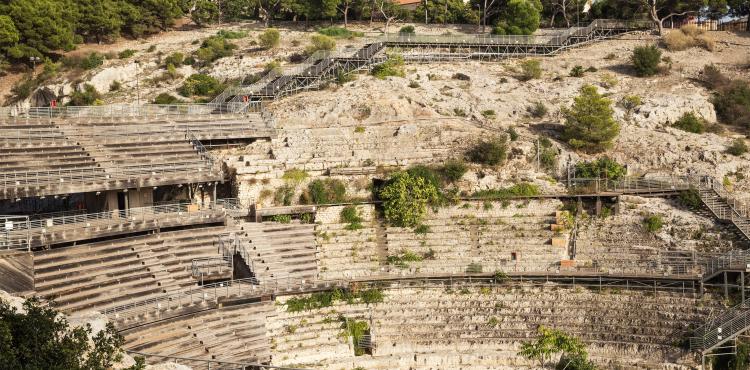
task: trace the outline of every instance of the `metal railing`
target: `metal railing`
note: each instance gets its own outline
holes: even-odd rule
[[[258,363],[251,363],[228,361],[213,359],[208,359],[194,358],[175,356],[160,355],[126,350],[125,352],[130,355],[136,357],[143,357],[147,364],[153,364],[167,362],[172,362],[178,364],[187,366],[194,370],[283,370],[305,370],[307,369],[266,365]]]
[[[606,192],[623,193],[652,192],[665,192],[689,190],[693,182],[690,177],[684,176],[662,176],[660,177],[647,178],[635,177],[626,177],[615,180],[603,178],[572,178],[568,180],[568,188],[571,193],[579,194],[587,192],[598,193]]]
[[[750,251],[744,250],[731,250],[731,251],[716,257],[708,259],[705,263],[704,272],[704,279],[712,276],[719,272],[727,270],[747,270],[748,264],[750,261]]]
[[[704,354],[734,338],[750,328],[750,298],[733,307],[728,309],[716,316],[711,318],[708,322],[694,331],[694,335],[690,338],[689,342],[691,350],[698,351]]]
[[[216,115],[228,114],[232,115],[263,111],[263,106],[261,102],[255,102],[242,111],[231,110],[226,104],[174,104],[170,105],[148,104],[141,105],[129,104],[118,104],[95,106],[72,106],[50,107],[30,107],[26,108],[10,107],[0,108],[0,117],[37,118],[72,118],[95,117],[148,117],[171,116]]]
[[[0,216],[0,221],[6,221],[1,225],[5,227],[0,235],[0,246],[9,249],[30,248],[35,240],[44,241],[50,234],[65,232],[72,235],[77,232],[93,230],[98,227],[105,227],[117,224],[161,220],[167,216],[184,218],[200,216],[205,212],[214,209],[211,205],[201,205],[194,203],[174,203],[145,207],[136,207],[123,210],[117,210],[93,213],[79,214],[37,219],[30,219],[25,216]]]

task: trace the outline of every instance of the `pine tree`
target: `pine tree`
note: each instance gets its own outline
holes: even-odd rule
[[[611,100],[598,93],[596,86],[586,85],[581,88],[579,96],[575,98],[573,106],[562,110],[566,118],[563,138],[574,148],[592,152],[599,152],[611,147],[613,140],[619,135],[620,125],[614,120]]]

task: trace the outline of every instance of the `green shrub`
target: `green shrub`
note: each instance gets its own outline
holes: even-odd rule
[[[331,291],[327,291],[314,293],[308,296],[294,297],[287,300],[285,304],[287,312],[296,312],[320,309],[333,306],[333,304],[339,301],[344,301],[349,304],[360,303],[370,304],[383,302],[385,296],[382,290],[375,288],[351,292],[336,288]]]
[[[414,228],[414,233],[420,235],[424,235],[430,232],[431,230],[429,226],[427,225],[422,224]]]
[[[164,59],[164,65],[167,66],[171,64],[175,67],[179,67],[183,65],[184,59],[184,54],[179,52],[175,52],[168,56]]]
[[[226,39],[240,39],[244,38],[248,36],[248,32],[244,31],[222,30],[224,29],[217,31],[217,36]]]
[[[338,71],[336,74],[336,82],[338,85],[342,85],[349,82],[356,80],[357,76],[353,73],[346,73],[343,71]]]
[[[28,74],[26,77],[21,79],[14,84],[11,88],[11,92],[16,99],[20,100],[28,98],[33,92],[37,88],[38,84],[31,74]]]
[[[472,194],[472,197],[484,199],[500,200],[504,200],[515,197],[531,197],[539,195],[540,193],[538,186],[534,184],[522,182],[506,188],[491,189],[478,191]],[[505,204],[503,208],[508,207]]]
[[[364,33],[362,32],[352,31],[348,29],[340,27],[330,26],[332,27],[319,28],[317,32],[321,34],[329,37],[338,38],[346,38],[363,37]]]
[[[159,104],[166,105],[180,103],[180,100],[172,95],[168,93],[161,93],[153,100],[153,104]]]
[[[346,201],[346,187],[340,180],[332,179],[316,179],[308,184],[307,192],[309,199],[308,198],[305,203],[322,204],[341,203]]]
[[[620,106],[622,106],[626,111],[626,113],[630,114],[635,108],[641,105],[642,105],[642,101],[640,97],[641,96],[633,95],[627,95],[629,96],[624,96],[620,101]]]
[[[715,108],[718,117],[721,121],[726,123],[750,128],[750,85],[747,81],[735,80],[725,86],[720,88],[714,95],[712,102]]]
[[[643,219],[643,223],[646,230],[652,233],[655,233],[661,230],[664,224],[662,217],[659,215],[651,215]]]
[[[92,52],[82,59],[80,63],[80,68],[87,70],[93,69],[97,67],[102,65],[105,59],[104,55],[94,52]]]
[[[118,58],[121,59],[127,59],[133,56],[136,52],[135,50],[129,49],[125,49],[127,50],[120,51],[118,54]]]
[[[284,185],[277,189],[274,198],[275,203],[281,205],[286,206],[290,206],[295,192],[295,187],[288,185]]]
[[[415,34],[415,27],[412,25],[406,25],[402,27],[401,27],[399,31],[400,34]]]
[[[299,184],[309,177],[309,175],[306,171],[299,169],[293,168],[295,169],[286,170],[282,176],[282,179],[296,186],[298,184]]]
[[[727,149],[727,153],[728,153],[735,156],[740,156],[748,152],[749,150],[747,143],[742,139],[737,137]]]
[[[373,68],[372,71],[373,76],[380,79],[384,79],[389,76],[401,77],[405,77],[405,73],[403,68],[404,64],[404,60],[402,56],[398,55],[389,55],[387,60],[381,64],[378,65]]]
[[[283,224],[287,224],[291,223],[292,218],[291,215],[275,215],[271,217],[271,220],[274,222],[282,223]]]
[[[614,120],[611,100],[599,94],[594,86],[586,85],[581,88],[580,95],[575,98],[572,108],[563,108],[562,112],[566,119],[562,138],[574,148],[593,152],[600,151],[610,147],[614,139],[619,135],[620,125]]]
[[[507,131],[509,137],[511,142],[515,141],[519,138],[519,134],[517,132],[514,127],[510,127]]]
[[[183,84],[178,90],[181,95],[186,97],[197,96],[214,96],[221,92],[223,85],[213,77],[205,74],[193,74],[187,78]]]
[[[550,170],[555,168],[557,164],[558,149],[554,147],[551,141],[546,137],[542,137],[537,144],[539,147],[539,162],[543,169],[544,168]]]
[[[232,55],[237,46],[233,44],[221,37],[216,36],[212,36],[203,41],[200,48],[195,53],[195,58],[204,65],[207,65],[221,58],[227,57]]]
[[[467,155],[470,161],[474,163],[493,166],[501,164],[507,157],[508,146],[507,145],[507,138],[504,134],[495,138],[487,140],[483,140],[476,144],[473,148],[468,151]]]
[[[385,218],[388,223],[395,226],[406,227],[414,227],[420,224],[421,220],[426,213],[427,204],[437,201],[439,195],[438,190],[435,185],[427,181],[423,178],[403,172],[396,172],[378,192],[378,196],[383,202],[383,206]]]
[[[606,156],[591,161],[576,163],[574,170],[575,176],[579,178],[605,178],[613,180],[617,180],[627,175],[627,169],[622,165],[618,163],[614,160]]]
[[[519,63],[522,70],[521,74],[518,78],[522,81],[526,81],[534,79],[538,79],[542,76],[542,71],[540,61],[536,59],[527,59]]]
[[[572,68],[569,74],[572,77],[583,77],[585,72],[584,68],[582,66],[578,65],[576,65],[576,66]]]
[[[311,44],[305,50],[308,55],[310,55],[318,51],[331,51],[335,49],[336,45],[336,41],[332,38],[325,35],[318,34],[311,37]]]
[[[70,96],[70,101],[67,105],[76,106],[85,106],[94,105],[101,99],[101,95],[96,89],[93,85],[88,84],[84,84],[83,90],[75,90]]]
[[[640,46],[635,48],[631,57],[631,61],[638,75],[643,77],[652,76],[658,73],[662,54],[656,45]]]
[[[673,125],[673,127],[689,132],[699,134],[705,132],[706,128],[706,122],[703,118],[698,116],[692,112],[685,112]]]
[[[603,73],[600,77],[600,85],[605,88],[612,88],[618,85],[619,82],[617,78],[613,75],[609,73]]]
[[[280,31],[274,28],[267,28],[259,37],[259,44],[262,48],[267,49],[271,49],[277,47],[280,43]]]
[[[481,113],[483,117],[487,118],[491,118],[496,116],[496,112],[493,110],[483,110]]]
[[[468,169],[466,165],[463,161],[459,160],[447,160],[444,164],[441,171],[444,177],[450,182],[454,182],[460,180],[464,175]]]
[[[548,111],[547,107],[540,101],[536,101],[533,105],[527,107],[527,111],[532,117],[537,118],[541,118],[547,115]]]
[[[420,84],[418,82],[414,81],[410,81],[410,84],[409,82],[408,87],[413,88],[419,88],[420,86]]]
[[[501,10],[498,23],[493,30],[493,34],[506,35],[531,35],[538,29],[541,19],[542,5],[540,1],[536,0],[508,0],[504,5]]]
[[[404,250],[400,255],[393,256],[393,255],[387,257],[386,264],[393,265],[400,268],[408,268],[409,266],[408,262],[418,262],[423,260],[423,256],[421,256],[408,250]]]
[[[357,207],[353,205],[350,205],[343,208],[340,213],[340,223],[347,223],[346,230],[358,230],[362,228],[362,222],[363,220],[360,216]]]
[[[422,178],[428,183],[432,185],[437,189],[440,189],[441,185],[440,177],[438,172],[431,168],[424,165],[415,165],[407,169],[408,174],[414,177]]]
[[[702,208],[703,203],[700,196],[699,192],[696,188],[691,186],[688,190],[680,193],[678,199],[680,203],[686,207],[694,210]]]

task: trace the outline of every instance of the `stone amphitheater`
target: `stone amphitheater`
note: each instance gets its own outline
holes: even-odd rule
[[[232,86],[210,103],[171,105],[112,104],[86,107],[13,107],[0,112],[0,278],[1,300],[39,297],[71,318],[92,316],[114,323],[124,338],[123,368],[142,356],[151,369],[539,369],[539,361],[521,355],[522,345],[536,339],[541,328],[558,329],[581,340],[597,369],[703,369],[716,353],[735,353],[750,327],[750,301],[745,301],[750,225],[748,182],[736,174],[750,169],[748,154],[728,164],[704,139],[688,138],[703,162],[693,166],[686,157],[643,160],[634,148],[639,139],[625,138],[615,149],[615,158],[633,163],[623,180],[578,179],[563,171],[591,157],[562,148],[558,167],[545,170],[534,164],[538,141],[551,122],[531,124],[522,117],[527,99],[506,91],[508,101],[523,100],[524,105],[498,112],[497,122],[485,118],[465,94],[477,97],[463,81],[446,81],[441,99],[412,100],[404,78],[370,81],[363,73],[384,62],[388,49],[405,50],[410,78],[432,75],[431,66],[469,65],[474,77],[506,60],[535,56],[560,64],[601,47],[651,40],[645,23],[600,20],[553,35],[530,39],[440,36],[410,39],[400,36],[366,39],[359,45],[268,74],[252,85]],[[472,167],[458,182],[459,190],[448,205],[428,209],[419,228],[394,227],[384,219],[382,202],[373,197],[373,188],[395,171],[419,165],[433,166],[458,157],[480,138],[507,131],[506,121],[522,121],[507,163],[500,168]],[[671,115],[653,101],[629,119],[626,133],[652,128],[656,136],[672,133],[655,121]],[[342,182],[348,199],[318,204],[303,201],[314,180]],[[535,183],[540,194],[484,199],[471,194],[521,182]],[[643,218],[650,214],[662,214],[665,226],[655,232],[644,229]],[[449,115],[443,99],[467,103],[466,114]],[[691,191],[700,198],[700,207],[686,208],[676,199]],[[343,73],[363,76],[337,89],[327,84]],[[692,96],[679,101],[698,106],[709,98]],[[530,89],[544,99],[552,88],[540,85]],[[725,44],[730,53],[744,53],[749,47]],[[731,170],[737,180],[733,185],[719,179]],[[358,216],[357,228],[343,215],[349,210]],[[362,94],[371,94],[373,106],[361,105]],[[730,140],[716,135],[714,143]]]

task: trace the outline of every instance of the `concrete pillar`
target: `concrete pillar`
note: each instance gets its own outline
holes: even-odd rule
[[[601,215],[601,211],[602,205],[601,199],[598,195],[596,198],[596,207],[595,212],[596,216],[600,216]]]

